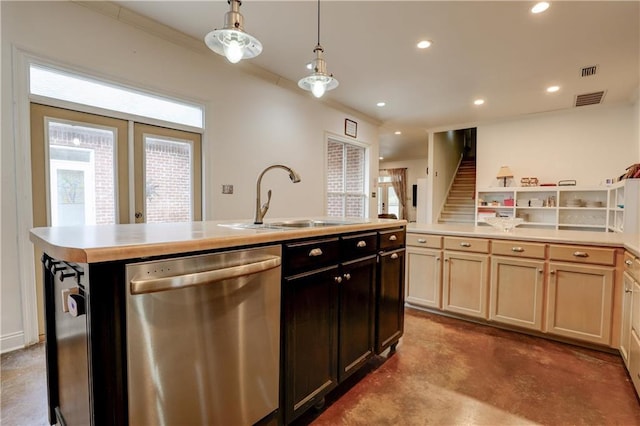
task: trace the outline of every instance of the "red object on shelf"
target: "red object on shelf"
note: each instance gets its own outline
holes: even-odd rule
[[[508,198],[510,199],[504,199],[504,206],[514,206],[514,199],[512,198]]]
[[[553,183],[544,183],[542,184],[538,185],[540,186],[557,186],[557,184]]]

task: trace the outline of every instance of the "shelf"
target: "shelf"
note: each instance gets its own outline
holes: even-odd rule
[[[500,202],[501,206],[488,206],[476,205],[476,224],[479,224],[483,216],[502,213],[522,218],[526,221],[520,226],[543,227],[559,229],[575,229],[638,233],[640,229],[640,179],[628,179],[609,186],[599,186],[581,187],[577,186],[549,187],[512,187],[478,188],[475,199],[487,202]],[[602,203],[602,207],[578,206],[565,205],[579,199],[585,204]],[[553,207],[528,205],[531,199],[538,203],[554,203]],[[513,206],[504,206],[505,199],[516,204]],[[627,208],[619,208],[622,203]]]

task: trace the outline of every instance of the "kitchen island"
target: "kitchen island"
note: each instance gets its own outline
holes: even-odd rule
[[[439,314],[607,351],[619,351],[637,390],[640,391],[640,236],[636,234],[521,228],[506,232],[487,226],[409,224],[407,231],[407,268],[406,301],[409,306]]]
[[[403,331],[405,221],[318,218],[267,222],[263,225],[235,221],[38,228],[31,230],[31,239],[42,252],[45,299],[47,377],[50,422],[64,424],[214,424],[288,424],[311,407],[323,405],[325,395],[366,363],[375,353],[394,351]]]

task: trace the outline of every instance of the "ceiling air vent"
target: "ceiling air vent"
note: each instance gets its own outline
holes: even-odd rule
[[[581,77],[586,77],[591,76],[596,74],[598,66],[596,65],[591,66],[583,67],[581,70]]]
[[[575,99],[575,106],[577,107],[591,105],[600,104],[605,94],[605,91],[599,91],[597,92],[589,93],[585,94],[577,95]]]

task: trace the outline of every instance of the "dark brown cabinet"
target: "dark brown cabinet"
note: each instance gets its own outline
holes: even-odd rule
[[[374,353],[375,309],[375,298],[377,263],[377,232],[343,236],[333,239],[305,241],[284,245],[284,277],[283,285],[284,315],[284,410],[285,422],[290,423],[311,407],[323,403],[325,395],[366,363]]]
[[[380,232],[380,239],[379,270],[377,284],[375,351],[379,354],[390,347],[393,352],[403,333],[404,325],[404,284],[405,262],[405,235],[404,228]]]

